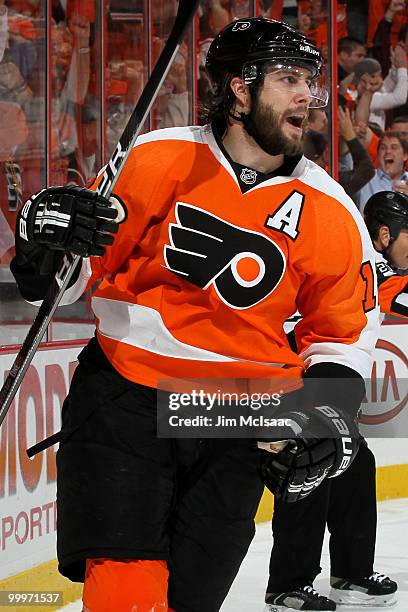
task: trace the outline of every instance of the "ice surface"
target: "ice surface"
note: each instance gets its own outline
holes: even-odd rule
[[[375,570],[388,575],[399,583],[398,604],[390,608],[362,608],[366,612],[371,612],[388,609],[394,612],[408,612],[408,499],[398,499],[378,503],[378,522],[376,556]],[[263,612],[264,606],[263,602],[267,579],[269,556],[272,540],[270,523],[264,523],[257,526],[257,532],[247,556],[243,562],[238,575],[220,612]],[[314,586],[322,595],[329,595],[329,568],[328,541],[326,536],[322,557],[323,572],[315,581]],[[65,612],[80,612],[82,607],[80,602],[75,602],[61,609]],[[357,611],[358,607],[338,606],[338,611],[351,612]]]

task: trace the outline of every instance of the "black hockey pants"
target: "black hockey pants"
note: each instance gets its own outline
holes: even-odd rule
[[[60,573],[75,581],[84,581],[85,559],[106,557],[120,559],[163,559],[168,561],[170,571],[169,588],[169,605],[178,612],[218,612],[254,536],[254,518],[263,490],[263,484],[258,473],[260,454],[253,440],[175,440],[156,437],[156,390],[125,380],[111,367],[96,341],[92,340],[83,352],[63,409],[62,441],[57,455],[58,553]]]
[[[302,501],[294,504],[286,504],[275,500],[275,506],[272,525],[274,540],[270,561],[270,572],[267,593],[283,592],[295,587],[312,583],[321,570],[320,560],[326,523],[330,534],[330,549],[331,575],[343,578],[357,578],[369,575],[373,572],[377,520],[376,507],[375,463],[373,454],[363,442],[355,459],[349,469],[342,476],[332,479],[326,479],[315,491]]]

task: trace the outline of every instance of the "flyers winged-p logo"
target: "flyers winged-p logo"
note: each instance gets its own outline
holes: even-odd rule
[[[188,204],[177,202],[175,211],[177,222],[169,224],[169,239],[171,244],[164,247],[164,258],[167,269],[203,289],[213,286],[222,301],[235,309],[245,309],[253,306],[267,297],[280,283],[286,267],[286,260],[281,250],[271,239],[260,233],[235,226],[204,210]]]

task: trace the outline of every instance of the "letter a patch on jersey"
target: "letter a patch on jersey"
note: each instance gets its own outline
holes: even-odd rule
[[[164,247],[164,260],[169,270],[203,289],[213,285],[221,300],[233,308],[244,309],[253,306],[264,299],[277,287],[283,276],[286,266],[286,260],[280,248],[270,239],[262,234],[235,226],[204,210],[181,202],[177,202],[175,211],[177,222],[169,224],[169,239],[171,244]]]
[[[293,191],[280,206],[273,215],[269,215],[265,225],[266,227],[273,228],[289,236],[292,240],[296,240],[299,233],[299,223],[305,197],[304,194],[297,191]]]

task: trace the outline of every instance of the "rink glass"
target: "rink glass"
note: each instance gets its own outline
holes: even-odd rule
[[[14,229],[17,212],[27,197],[47,185],[69,183],[84,185],[100,169],[111,153],[170,30],[177,6],[177,0],[85,0],[39,0],[25,4],[24,14],[18,12],[23,4],[5,0],[5,8],[0,9],[0,168],[0,346],[18,345],[24,337],[36,309],[22,301],[8,267],[14,252]],[[218,31],[232,19],[258,15],[283,20],[301,30],[321,48],[326,61],[325,82],[334,87],[329,35],[335,35],[329,21],[336,13],[337,37],[345,36],[347,26],[354,36],[364,35],[370,26],[358,12],[357,5],[346,17],[345,2],[322,0],[293,0],[289,2],[258,0],[229,0],[222,3],[223,11],[214,11],[209,2],[202,2],[194,23],[175,59],[174,66],[152,111],[145,130],[200,122],[200,109],[208,94],[209,82],[203,67],[208,46]],[[47,341],[84,339],[93,334],[93,319],[88,295],[74,305],[61,308],[48,333]],[[325,159],[329,172],[336,152],[330,143],[337,141],[337,135],[330,133]]]

